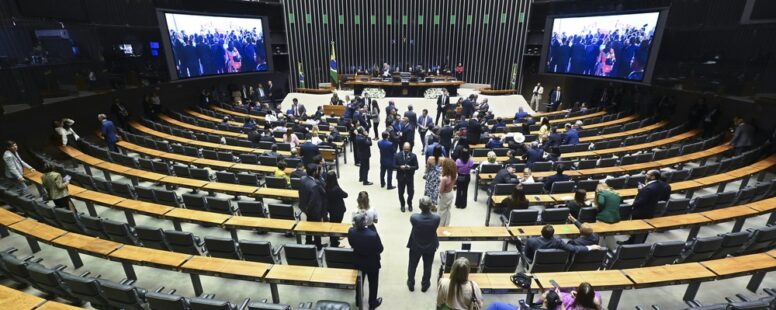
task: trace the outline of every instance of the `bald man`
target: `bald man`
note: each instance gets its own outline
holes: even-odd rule
[[[395,154],[394,158],[393,167],[396,171],[396,178],[397,178],[400,207],[401,212],[405,212],[405,206],[406,204],[411,212],[412,210],[412,201],[414,193],[414,173],[419,167],[417,156],[411,152],[411,146],[409,142],[405,142],[403,145],[403,149]],[[406,202],[404,195],[405,191],[407,192]]]
[[[599,244],[599,236],[595,233],[593,229],[590,225],[586,223],[582,223],[575,219],[573,221],[578,228],[580,232],[580,236],[572,240],[568,241],[569,244],[586,246],[591,245],[595,245]],[[569,219],[574,219],[571,215]]]

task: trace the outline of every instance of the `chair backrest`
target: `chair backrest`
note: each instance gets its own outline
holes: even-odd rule
[[[577,182],[577,188],[586,190],[588,192],[593,192],[596,190],[597,186],[600,181],[598,180],[581,180]]]
[[[193,168],[189,168],[189,173],[191,178],[193,178],[206,181],[210,181],[210,176],[209,171],[203,168],[195,168],[191,167]]]
[[[524,193],[527,195],[531,195],[542,194],[544,189],[544,184],[542,183],[523,183],[522,185]]]
[[[624,187],[627,188],[633,188],[637,187],[640,183],[644,183],[645,181],[645,175],[643,174],[638,174],[636,175],[630,176],[626,182]]]
[[[144,305],[146,303],[144,299],[144,294],[139,291],[135,286],[125,285],[101,279],[100,282],[102,289],[101,295],[106,299],[111,306],[121,309],[145,310]]]
[[[677,199],[673,198],[666,202],[665,209],[663,215],[666,216],[687,213],[689,208],[690,203],[690,199],[684,198]]]
[[[141,186],[136,186],[135,188],[135,192],[137,195],[137,199],[140,200],[148,202],[156,202],[156,198],[153,192],[153,189],[147,187]]]
[[[717,198],[718,198],[717,194],[713,193],[714,194],[709,194],[701,196],[694,198],[691,202],[691,212],[700,212],[707,211],[713,209],[716,203]]]
[[[604,158],[600,159],[597,166],[600,167],[611,167],[616,165],[617,163],[617,158]]]
[[[172,251],[194,255],[202,255],[203,252],[201,248],[198,246],[196,238],[192,233],[188,232],[184,232],[172,230],[165,230],[164,235]]]
[[[651,244],[624,244],[618,246],[607,263],[607,269],[618,269],[635,268],[643,266],[651,250]]]
[[[597,221],[597,208],[593,207],[585,207],[580,209],[579,213],[574,216],[578,219],[577,220],[583,223],[593,223]]]
[[[245,309],[250,310],[294,310],[290,305],[265,302],[250,302]],[[351,306],[347,303],[343,306],[338,306],[330,307],[326,306],[322,307],[316,307],[312,309],[330,309],[345,310],[349,310]],[[299,310],[304,310],[300,304]]]
[[[201,195],[189,193],[185,193],[181,195],[184,205],[187,209],[205,211],[207,210],[203,196]]]
[[[238,242],[240,251],[244,259],[248,261],[252,261],[273,264],[275,263],[272,246],[269,241],[261,241],[241,240]]]
[[[484,253],[482,264],[481,263],[483,273],[513,273],[517,268],[519,262],[520,256],[519,252],[515,251],[488,251]]]
[[[719,193],[717,194],[717,198],[714,209],[715,208],[724,208],[732,206],[734,204],[736,197],[738,193],[737,191],[724,191],[726,192]]]
[[[625,205],[621,204],[619,208],[620,215],[620,219],[623,220],[627,220],[631,218],[631,215],[633,210],[632,205]]]
[[[155,310],[189,310],[189,305],[188,300],[181,296],[169,294],[151,292],[147,292],[145,296],[148,302],[150,309]]]
[[[122,243],[134,245],[139,245],[137,238],[129,225],[126,223],[119,222],[104,218],[101,220],[104,232],[107,234],[110,240]]]
[[[226,301],[211,299],[195,297],[189,299],[190,309],[193,310],[236,310],[236,306],[228,301]]]
[[[514,189],[516,185],[514,184],[509,183],[505,183],[503,184],[496,184],[494,188],[493,195],[510,195]]]
[[[534,252],[534,257],[530,266],[529,267],[528,272],[532,273],[539,272],[560,272],[565,271],[569,256],[569,252],[561,249],[539,249]]]
[[[628,176],[620,176],[622,177],[611,178],[606,180],[605,182],[611,187],[615,189],[621,189],[625,187],[625,184],[628,178]]]
[[[283,251],[285,255],[286,263],[290,265],[299,265],[303,266],[320,267],[317,259],[317,253],[316,249],[314,245],[310,245],[292,244],[288,243],[283,246]]]
[[[242,259],[236,243],[230,238],[206,237],[205,236],[204,241],[207,249],[210,256],[215,257],[231,259]]]
[[[710,237],[699,238],[692,240],[682,253],[678,262],[694,262],[706,260],[710,258],[721,248],[723,240],[722,236],[712,236]]]
[[[578,252],[574,254],[571,258],[570,263],[567,269],[569,271],[584,271],[597,270],[603,266],[603,263],[606,257],[607,251],[604,249],[599,249],[582,252]]]
[[[568,221],[568,217],[570,213],[570,208],[548,208],[541,212],[541,222],[544,224],[564,224]]]
[[[268,204],[268,211],[270,218],[279,219],[295,220],[294,211],[293,206],[289,204]]]
[[[187,178],[190,177],[189,167],[188,166],[178,165],[173,165],[173,172],[174,172],[176,176]]]
[[[257,174],[242,172],[236,175],[238,180],[239,184],[244,185],[250,186],[254,186],[258,187],[259,185],[258,179],[256,175]]]
[[[60,224],[62,228],[69,231],[84,234],[85,232],[82,225],[79,220],[76,214],[69,210],[68,209],[54,208],[54,214],[57,220]]]
[[[465,251],[455,251],[454,261],[461,257],[465,257],[469,261],[470,267],[470,272],[477,272],[481,263],[482,256],[483,252]]]
[[[278,161],[276,157],[266,156],[263,155],[258,157],[258,160],[261,165],[270,166],[277,166],[277,161]]]
[[[254,201],[238,201],[237,206],[239,210],[241,215],[245,216],[260,217],[265,217],[267,216],[264,210],[262,202]]]
[[[79,215],[79,220],[83,226],[84,229],[87,234],[96,237],[104,239],[110,238],[105,233],[102,226],[101,219],[98,217],[94,217],[84,214]]]
[[[683,241],[669,241],[667,242],[658,242],[653,245],[651,253],[649,257],[645,263],[645,266],[654,266],[670,264],[674,263],[680,256],[681,253],[684,248],[685,244]]]
[[[153,189],[154,195],[156,198],[158,203],[163,204],[174,206],[179,206],[181,201],[179,197],[175,192],[168,190],[157,189]]]
[[[776,226],[768,226],[766,227],[758,228],[753,230],[751,236],[740,252],[742,254],[748,254],[760,252],[768,249],[772,248],[773,243],[776,242]]]
[[[502,167],[502,165],[498,164],[485,164],[481,166],[481,168],[480,173],[489,174],[494,173],[498,173],[498,172]]]
[[[526,210],[511,210],[509,218],[509,226],[514,226],[535,225],[539,222],[538,221],[539,210],[524,209]]]
[[[50,294],[55,295],[58,297],[67,299],[76,304],[80,304],[81,302],[78,298],[69,293],[66,288],[62,279],[57,270],[47,268],[39,264],[30,262],[26,265],[26,269],[33,287]]]
[[[355,265],[355,260],[352,248],[339,248],[327,247],[323,249],[324,253],[324,258],[326,267],[331,268],[341,268],[352,269],[356,268]]]
[[[593,159],[591,160],[582,160],[578,161],[577,165],[577,169],[591,169],[595,168],[597,164],[597,160]]]
[[[135,226],[135,232],[139,241],[144,247],[148,247],[156,249],[163,250],[171,251],[171,250],[165,238],[163,230],[160,228],[156,228],[145,226],[139,225],[141,226]]]
[[[66,273],[59,273],[69,291],[72,295],[84,301],[88,301],[92,307],[100,309],[108,307],[108,302],[101,294],[102,288],[98,280],[94,278],[82,277],[77,276]]]
[[[715,252],[711,259],[715,259],[724,258],[731,254],[738,252],[744,245],[750,237],[750,233],[745,231],[740,232],[731,232],[719,235],[719,236],[723,238],[722,244],[717,252]]]
[[[264,179],[265,181],[266,187],[271,188],[279,188],[283,189],[288,188],[288,183],[285,178],[281,177],[267,176],[266,175]]]
[[[755,196],[755,187],[747,187],[743,189],[742,189],[738,192],[738,196],[736,198],[735,204],[745,204],[751,202],[752,200]]]
[[[33,201],[33,207],[36,213],[47,223],[58,227],[62,227],[62,223],[61,225],[54,211],[54,208],[41,201]]]
[[[215,212],[226,214],[231,214],[234,212],[228,199],[207,196],[206,199],[206,203],[207,207],[210,211]]]
[[[235,174],[231,172],[220,171],[216,171],[216,178],[217,182],[228,183],[233,184],[237,184],[239,183]]]
[[[558,182],[553,182],[552,187],[551,185],[550,193],[569,193],[573,191],[576,184],[574,181],[556,181]]]
[[[547,171],[551,171],[553,166],[552,162],[534,162],[531,166],[532,171],[539,172]]]

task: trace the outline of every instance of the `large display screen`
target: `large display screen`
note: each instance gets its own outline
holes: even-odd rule
[[[265,41],[267,37],[264,17],[247,17],[200,15],[188,13],[168,12],[159,12],[160,24],[162,28],[171,74],[173,78],[182,79],[204,76],[238,73],[271,71],[271,66]]]
[[[607,79],[617,79],[635,82],[649,82],[654,64],[667,11],[656,11],[588,16],[558,17],[549,17],[547,22],[544,53],[542,57],[543,73],[563,74],[593,77]]]

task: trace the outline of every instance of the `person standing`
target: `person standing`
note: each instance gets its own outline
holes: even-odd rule
[[[400,206],[401,206],[401,212],[405,212],[405,200],[404,193],[407,192],[406,204],[411,212],[412,210],[412,200],[414,193],[414,174],[418,167],[418,163],[417,156],[411,152],[411,146],[409,142],[404,142],[402,152],[397,152],[394,156],[393,168],[397,170],[397,177]]]
[[[462,65],[462,63],[458,63],[454,69],[456,78],[457,80],[462,81],[463,79],[464,68]]]
[[[734,149],[734,153],[736,156],[739,155],[752,146],[754,141],[755,128],[751,125],[744,121],[744,119],[740,117],[737,117],[733,120],[736,127],[733,133],[733,137],[729,143]]]
[[[387,182],[387,189],[390,190],[396,187],[392,186],[394,154],[394,147],[393,142],[389,141],[390,134],[387,132],[382,132],[382,140],[378,141],[378,146],[380,153],[380,181],[381,187],[385,187]],[[385,178],[387,173],[387,179]]]
[[[320,150],[318,146],[311,141],[313,139],[309,139],[303,143],[299,147],[299,154],[302,158],[302,162],[306,165],[312,163],[313,163],[313,158],[320,155]]]
[[[121,102],[118,98],[114,98],[113,103],[111,106],[111,112],[118,121],[121,128],[125,130],[128,130],[129,113],[125,106]]]
[[[370,116],[373,124],[374,136],[375,141],[376,140],[380,139],[378,134],[379,132],[378,128],[380,121],[380,108],[378,104],[377,100],[372,100],[371,103],[371,112]]]
[[[117,130],[113,122],[107,119],[106,114],[99,114],[98,119],[101,124],[101,132],[104,140],[109,150],[118,153],[119,151],[116,145],[116,143],[118,140]]]
[[[375,225],[378,221],[378,213],[376,209],[371,207],[370,203],[369,194],[365,191],[360,191],[357,197],[357,210],[353,213],[360,213],[364,214],[365,218],[365,224],[369,229],[377,230]]]
[[[418,122],[418,118],[413,106],[409,104],[407,109],[408,109],[404,114],[403,116],[408,119],[409,123],[412,127],[412,129],[417,128]],[[409,138],[413,140],[414,140],[414,136]]]
[[[26,191],[27,187],[24,178],[24,169],[27,169],[31,171],[35,171],[35,169],[20,158],[18,151],[18,145],[13,141],[10,140],[6,142],[6,150],[3,155],[3,159],[5,166],[5,178],[17,184],[18,188]]]
[[[449,155],[453,150],[452,148],[454,132],[454,128],[448,124],[445,124],[439,131],[439,144],[443,146],[446,151],[447,149]]]
[[[468,150],[464,150],[459,158],[455,160],[458,175],[456,183],[456,193],[455,204],[456,208],[462,209],[467,207],[468,190],[471,179],[471,172],[474,165],[474,161],[470,157]]]
[[[326,175],[325,185],[327,210],[329,214],[329,221],[335,223],[341,223],[344,217],[346,210],[345,202],[344,199],[348,197],[348,193],[343,190],[338,183],[337,173],[333,171],[328,171]],[[339,237],[335,236],[330,236],[330,245],[333,247],[339,247]]]
[[[355,142],[356,146],[358,150],[358,157],[357,159],[359,163],[359,182],[362,182],[363,185],[372,185],[373,183],[368,181],[369,163],[371,155],[371,149],[372,141],[365,131],[363,127],[359,127]]]
[[[415,275],[421,256],[423,260],[423,273],[421,281],[421,291],[426,292],[430,286],[430,279],[433,262],[436,251],[439,246],[439,242],[436,231],[440,223],[440,218],[438,215],[431,213],[432,202],[429,197],[424,196],[419,199],[419,206],[421,213],[412,215],[410,221],[412,228],[407,245],[409,249],[409,255],[408,276],[407,285],[410,291],[414,291]]]
[[[449,158],[443,158],[441,162],[441,176],[439,184],[439,204],[438,208],[441,220],[440,222],[440,226],[449,226],[451,216],[450,211],[455,195],[453,192],[453,188],[457,178],[457,171],[455,161]]]
[[[470,263],[464,256],[455,260],[451,267],[451,271],[448,278],[441,278],[438,283],[437,309],[453,309],[457,310],[468,309],[481,309],[483,306],[483,299],[480,287],[476,282],[468,279],[470,268]]]
[[[560,86],[557,86],[556,89],[551,92],[549,101],[547,109],[547,113],[548,112],[556,111],[559,108],[562,103],[562,99],[563,99]]]
[[[664,188],[658,181],[660,175],[657,170],[651,170],[646,173],[646,184],[639,184],[638,188],[638,192],[632,204],[632,219],[649,219],[653,218],[657,209],[658,202],[663,195]],[[646,240],[647,234],[634,234],[628,239],[627,243],[631,244],[644,242]]]
[[[439,121],[441,115],[442,118],[442,125],[446,124],[444,117],[446,116],[448,107],[449,107],[450,103],[450,99],[447,91],[446,90],[442,92],[442,93],[437,99],[437,111],[435,120],[435,124],[439,126]]]
[[[441,173],[440,161],[442,157],[441,151],[432,157],[429,157],[426,161],[426,169],[423,178],[426,181],[424,189],[424,196],[428,197],[430,198],[435,210],[438,203],[439,186]]]
[[[70,200],[68,188],[70,177],[68,176],[63,177],[60,173],[56,172],[55,167],[50,163],[46,163],[42,172],[44,173],[41,178],[42,185],[46,190],[50,199],[52,200],[57,208],[68,209],[74,212],[77,212]]]
[[[380,257],[384,249],[379,235],[376,230],[368,229],[366,223],[366,216],[362,213],[356,213],[353,218],[353,225],[348,232],[348,240],[353,251],[354,261],[355,267],[364,273],[366,279],[369,283],[369,298],[368,305],[370,310],[378,308],[381,304],[383,300],[381,297],[377,297],[379,280],[379,269],[381,268]]]
[[[542,88],[540,81],[533,89],[532,95],[531,99],[530,104],[534,111],[539,111],[539,105],[541,101],[544,90],[543,86]]]
[[[306,175],[301,180],[301,185],[298,190],[299,202],[299,207],[301,211],[305,213],[307,221],[324,222],[327,216],[326,203],[326,192],[320,181],[321,172],[320,167],[316,164],[309,164],[306,168]],[[306,235],[306,244],[314,244],[318,250],[322,250],[321,237],[317,236]]]
[[[420,149],[425,151],[426,141],[426,135],[429,129],[429,126],[433,126],[432,119],[428,114],[428,109],[423,109],[421,115],[417,118],[418,131],[423,148]]]

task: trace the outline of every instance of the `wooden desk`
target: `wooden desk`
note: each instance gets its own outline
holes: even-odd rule
[[[683,300],[693,300],[695,297],[702,281],[714,279],[716,275],[704,266],[698,263],[685,263],[680,264],[650,267],[646,267],[620,270],[625,274],[634,282],[635,288],[639,288],[680,284],[689,283],[686,291]]]
[[[205,184],[201,187],[203,190],[220,192],[225,193],[236,195],[240,195],[251,196],[257,191],[257,187],[253,186],[242,185],[227,183],[211,182]]]
[[[362,277],[359,271],[348,269],[326,268],[301,266],[279,265],[274,265],[266,275],[264,279],[271,285],[273,303],[280,303],[277,286],[278,284],[299,285],[315,286],[345,289],[355,289],[357,305],[361,306],[362,296],[361,289]]]
[[[30,309],[28,310],[35,309],[39,305],[46,302],[46,299],[41,298],[34,295],[28,294],[11,288],[6,286],[0,285],[0,305],[3,305],[3,308],[11,310],[12,309],[25,310]]]
[[[353,225],[341,223],[324,222],[304,221],[299,221],[293,229],[294,234],[296,235],[297,243],[302,244],[301,236],[306,235],[329,236],[346,237],[349,229]]]
[[[197,256],[193,256],[181,266],[181,271],[189,273],[191,278],[196,296],[201,296],[203,292],[203,288],[199,275],[204,275],[260,282],[273,265],[264,263],[211,257]]]
[[[588,223],[592,228],[594,232],[600,235],[609,235],[646,232],[651,230],[654,228],[652,226],[642,220],[627,220],[611,224],[607,223],[601,222]]]
[[[128,279],[137,279],[134,269],[134,264],[153,266],[170,270],[176,270],[185,262],[192,257],[192,255],[134,246],[126,245],[111,253],[108,257],[112,260],[116,260],[121,262]]]
[[[513,273],[469,273],[469,280],[476,282],[483,294],[495,294],[518,293],[525,293],[527,290],[517,286],[510,280]],[[449,278],[449,273],[443,274],[443,278]]]
[[[455,226],[437,227],[437,235],[440,241],[504,241],[511,240],[512,236],[506,228],[502,226],[483,227]]]
[[[233,231],[236,229],[246,229],[263,231],[284,232],[288,232],[292,230],[296,224],[296,221],[291,220],[263,218],[246,216],[233,216],[223,223],[224,227]]]
[[[43,241],[49,242],[67,233],[67,231],[39,222],[33,219],[27,219],[8,226],[10,229],[26,236]]]
[[[718,279],[722,279],[754,273],[747,285],[747,289],[752,292],[756,292],[765,276],[770,271],[776,270],[776,258],[772,254],[776,254],[776,250],[772,250],[767,253],[761,253],[715,260],[701,262],[701,264],[719,276]]]
[[[543,229],[543,225],[532,225],[528,226],[512,226],[508,227],[509,232],[515,237],[522,238],[541,236],[541,230]],[[555,231],[555,236],[574,236],[579,235],[579,231],[577,227],[573,224],[554,224],[553,227]]]
[[[173,221],[174,226],[176,230],[181,231],[180,222],[208,223],[219,226],[228,220],[232,216],[229,215],[213,212],[179,208],[174,208],[166,213],[164,217]]]
[[[25,179],[26,179],[38,185],[42,185],[42,173],[38,171],[31,171],[25,169],[24,175]],[[69,184],[68,187],[68,191],[71,195],[75,195],[84,191],[87,189],[79,187],[75,185]]]
[[[99,257],[107,257],[109,254],[123,246],[123,244],[111,241],[73,233],[68,233],[57,238],[52,241],[53,245],[63,248],[67,251],[75,268],[79,268],[84,265],[79,255],[82,252]]]
[[[9,226],[15,224],[24,220],[27,219],[27,218],[12,212],[8,210],[4,210],[8,212],[0,212],[0,226]]]
[[[91,216],[97,217],[98,215],[94,207],[94,203],[96,203],[105,206],[113,206],[125,200],[125,198],[104,193],[95,191],[87,190],[75,195],[71,194],[71,198],[73,198],[85,201],[88,211]]]
[[[38,310],[76,310],[81,309],[83,308],[76,307],[66,304],[61,303],[54,301],[46,301],[45,303],[35,309]]]
[[[255,118],[254,119],[263,121],[266,119],[262,116],[248,114],[231,110],[220,107],[216,105],[210,105],[209,108],[215,111],[220,112],[226,114],[230,114],[245,117]],[[187,110],[187,112],[189,111],[193,112],[195,111]]]
[[[555,273],[534,273],[533,276],[536,283],[542,291],[548,290],[554,288],[549,280],[554,280],[561,288],[574,289],[582,282],[588,282],[597,290],[612,290],[607,309],[617,309],[623,290],[633,288],[633,282],[624,274],[619,270],[602,270],[600,271],[557,272]]]
[[[200,189],[211,182],[195,179],[178,177],[174,176],[166,176],[159,180],[159,182],[168,184],[173,185],[177,185],[187,187],[193,189]]]
[[[233,137],[238,138],[247,139],[247,135],[241,133],[208,128],[195,125],[179,121],[168,116],[164,114],[158,114],[159,119],[176,126],[194,131],[202,132],[210,134],[222,136],[227,137]]]
[[[642,220],[657,229],[658,231],[666,229],[673,229],[683,227],[692,226],[710,221],[708,218],[699,213],[689,213],[685,214],[677,215],[670,216],[660,217],[649,219]]]
[[[145,134],[168,140],[178,142],[184,144],[197,146],[211,149],[233,151],[243,153],[251,153],[258,154],[266,152],[267,150],[256,149],[252,148],[228,145],[216,143],[194,140],[182,137],[175,136],[160,132],[144,126],[136,122],[131,122],[130,125],[135,129]]]
[[[617,132],[615,133],[600,135],[589,136],[580,138],[581,143],[598,141],[623,137],[634,136],[648,133],[658,129],[665,127],[669,123],[666,121],[662,121],[657,123],[631,130]]]
[[[156,217],[160,217],[164,215],[175,208],[170,206],[136,200],[125,200],[113,205],[126,211],[132,211],[132,213],[139,213]]]

